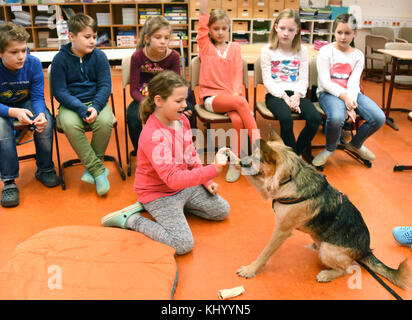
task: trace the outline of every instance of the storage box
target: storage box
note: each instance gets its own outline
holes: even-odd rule
[[[232,19],[237,18],[237,9],[235,8],[223,8],[223,10],[225,10],[229,18]]]
[[[222,8],[221,4],[221,0],[209,0],[209,4],[208,7],[210,10],[213,9],[220,9]]]
[[[193,8],[191,5],[190,12],[190,18],[198,18],[199,16],[199,14],[200,8],[195,8],[197,7]]]
[[[238,18],[252,18],[253,10],[253,8],[239,8],[238,6]]]
[[[238,5],[237,0],[222,0],[222,4],[221,2],[222,9],[226,9],[230,8],[233,9],[237,9]]]
[[[295,10],[299,12],[300,0],[285,0],[284,7],[286,8],[290,8]]]
[[[237,31],[249,31],[248,21],[233,21],[232,31],[234,32]]]
[[[238,8],[253,8],[253,0],[238,0],[237,5]]]
[[[285,0],[268,0],[269,4],[269,9],[274,9],[283,10],[285,7]]]
[[[279,14],[285,7],[285,0],[270,0],[269,3],[269,8],[268,17],[271,18],[276,18]]]
[[[253,10],[253,18],[268,18],[269,12],[269,8],[267,7],[255,7]]]

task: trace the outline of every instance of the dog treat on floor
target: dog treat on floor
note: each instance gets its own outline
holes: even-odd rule
[[[225,289],[219,290],[218,294],[219,298],[223,300],[235,297],[240,295],[244,293],[245,291],[243,287],[244,286],[240,286],[230,289]]]

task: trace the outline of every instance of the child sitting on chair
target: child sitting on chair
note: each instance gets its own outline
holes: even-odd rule
[[[2,207],[16,207],[19,203],[19,191],[15,181],[19,174],[19,165],[13,121],[16,119],[23,124],[31,125],[35,130],[34,137],[36,152],[36,160],[37,170],[34,176],[47,187],[53,187],[59,184],[60,180],[56,174],[52,158],[53,128],[53,119],[45,104],[44,97],[44,77],[41,63],[39,59],[27,54],[27,41],[30,36],[23,27],[12,23],[0,26],[0,154],[0,166],[1,178],[4,183],[1,202]]]
[[[62,46],[59,52],[54,58],[52,62],[51,74],[53,94],[60,104],[57,120],[60,124],[75,152],[86,169],[81,180],[96,185],[96,192],[101,196],[107,193],[110,188],[108,177],[108,170],[103,163],[104,156],[112,132],[114,116],[110,107],[107,103],[111,92],[111,75],[109,63],[105,54],[96,48],[97,26],[95,19],[79,12],[68,21],[70,43]],[[84,132],[87,127],[91,128],[93,136],[90,144]]]

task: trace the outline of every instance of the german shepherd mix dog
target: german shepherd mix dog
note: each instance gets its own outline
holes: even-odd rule
[[[307,233],[315,240],[314,247],[319,250],[319,255],[322,262],[327,268],[319,273],[316,278],[318,282],[327,282],[346,274],[353,261],[360,261],[376,273],[380,274],[399,287],[406,288],[408,284],[409,271],[406,259],[399,265],[397,270],[390,268],[377,259],[370,248],[370,237],[368,229],[360,213],[347,197],[330,185],[324,176],[319,173],[294,153],[292,149],[284,145],[280,137],[273,133],[270,141],[259,140],[261,148],[256,148],[252,155],[241,159],[237,167],[265,199],[272,199],[277,223],[270,241],[255,261],[246,266],[242,266],[237,272],[240,276],[247,278],[254,277],[267,262],[272,255],[291,234],[294,228]]]

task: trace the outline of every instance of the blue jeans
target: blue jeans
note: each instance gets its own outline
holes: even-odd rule
[[[4,181],[16,179],[19,175],[19,164],[13,125],[14,118],[6,117],[0,117],[0,164],[1,180]],[[33,136],[36,150],[36,163],[39,172],[49,172],[54,170],[54,165],[52,159],[53,131],[54,120],[49,111],[46,109],[47,124],[44,130],[40,133],[35,131]],[[27,109],[33,113],[32,105],[30,99],[15,107]]]
[[[326,115],[325,134],[326,132],[326,149],[331,152],[335,151],[340,140],[342,128],[345,122],[346,116],[346,107],[344,101],[339,98],[328,93],[322,92],[319,97],[319,103]],[[385,114],[375,102],[361,93],[359,93],[357,99],[358,106],[355,110],[358,115],[366,121],[361,125],[350,143],[356,148],[360,148],[366,140],[369,137],[379,129],[385,122]]]

